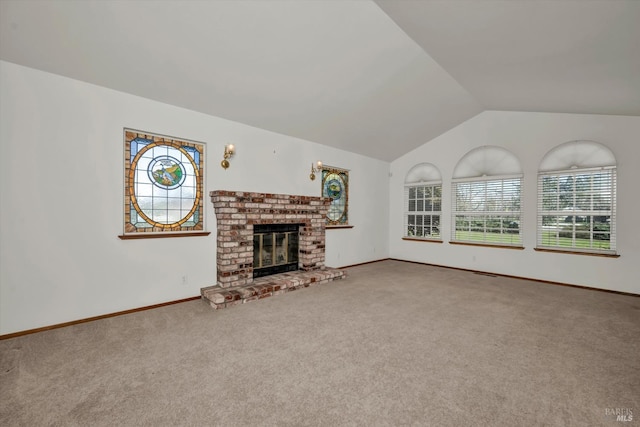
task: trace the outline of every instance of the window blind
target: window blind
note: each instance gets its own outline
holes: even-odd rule
[[[452,199],[453,203],[452,216],[452,241],[457,242],[482,243],[486,244],[510,246],[522,246],[522,238],[521,234],[522,224],[521,212],[522,206],[521,196],[522,174],[517,176],[485,177],[470,179],[457,179],[452,182]]]
[[[616,167],[612,167],[574,169],[562,171],[542,172],[538,173],[538,187],[537,246],[541,248],[570,250],[579,252],[616,253],[616,215],[615,211],[616,201]]]

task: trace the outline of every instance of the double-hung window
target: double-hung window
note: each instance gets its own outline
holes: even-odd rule
[[[415,239],[437,241],[441,242],[442,179],[440,172],[436,166],[430,163],[421,163],[412,167],[407,173],[405,177],[404,212],[404,227],[403,236],[407,239]]]
[[[461,242],[522,246],[521,227],[521,196],[522,176],[508,176],[506,177],[483,177],[470,180],[465,179],[453,182],[453,193],[454,209],[452,221],[455,228],[452,241]]]
[[[538,174],[538,201],[537,248],[589,253],[616,254],[615,228],[616,222],[615,208],[616,204],[616,169],[614,155],[601,144],[590,141],[574,141],[562,145],[551,151],[545,158]],[[551,167],[567,169],[549,170]],[[566,159],[571,159],[570,162],[562,163]]]
[[[442,186],[440,182],[435,183],[427,183],[416,185],[409,185],[405,187],[405,237],[414,238],[437,239],[441,239],[440,228],[441,207],[442,193]]]

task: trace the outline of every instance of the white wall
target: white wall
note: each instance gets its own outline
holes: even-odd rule
[[[640,179],[639,117],[503,112],[485,112],[400,158],[392,164],[256,128],[0,61],[0,335],[199,295],[199,288],[215,283],[215,216],[209,199],[206,204],[207,237],[123,241],[116,237],[122,233],[123,173],[123,126],[207,143],[206,192],[217,189],[311,195],[320,194],[320,183],[307,179],[311,162],[320,159],[326,164],[350,169],[350,216],[354,229],[327,230],[327,266],[339,267],[388,257],[635,293],[640,293],[640,235],[637,220],[640,204],[635,185]],[[536,170],[544,154],[562,142],[585,138],[603,143],[613,151],[618,161],[618,259],[535,252],[536,192]],[[481,145],[500,145],[518,156],[524,169],[524,251],[447,244],[450,234],[450,178],[457,161],[470,150]],[[402,241],[404,175],[414,164],[432,162],[443,174],[443,244]],[[225,172],[219,165],[225,143],[235,143],[238,152]],[[180,283],[186,273],[189,284]]]
[[[393,258],[565,283],[626,292],[640,293],[640,229],[639,224],[640,200],[637,186],[640,181],[640,145],[637,138],[640,133],[640,117],[488,111],[484,112],[391,163],[390,202],[389,255]],[[617,247],[620,258],[609,258],[533,251],[536,244],[536,207],[538,166],[544,155],[551,149],[564,142],[581,139],[598,141],[612,150],[618,161]],[[524,170],[523,206],[523,238],[525,250],[513,250],[448,244],[451,234],[451,188],[450,181],[455,165],[469,150],[484,145],[493,145],[506,148],[518,157]],[[440,244],[408,241],[403,241],[403,199],[404,177],[411,167],[420,162],[431,162],[439,168],[443,177],[443,206],[442,229],[444,243]]]
[[[121,240],[123,214],[123,128],[128,127],[206,143],[206,193],[215,189],[310,195],[320,195],[320,182],[308,179],[310,163],[321,159],[325,164],[350,169],[350,222],[355,228],[327,231],[327,266],[339,267],[388,257],[388,163],[347,152],[54,75],[2,61],[0,69],[0,335],[199,295],[200,287],[215,284],[216,234],[215,214],[210,200],[206,200],[206,227],[211,236],[164,239]],[[219,165],[226,142],[236,144],[237,152],[226,172]],[[182,275],[188,275],[188,284],[182,284]]]

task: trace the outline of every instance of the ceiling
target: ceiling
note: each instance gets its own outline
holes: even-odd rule
[[[485,110],[531,111],[626,115],[640,115],[640,0],[561,0],[551,1],[456,0],[390,1],[348,0],[226,0],[206,1],[0,0],[0,59],[299,138],[387,161],[391,161]]]

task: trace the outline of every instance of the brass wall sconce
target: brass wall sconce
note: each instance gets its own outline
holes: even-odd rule
[[[321,171],[323,165],[321,161],[317,161],[316,165],[315,166],[312,162],[311,167],[311,171],[309,177],[311,181],[315,180],[315,173]]]
[[[225,147],[224,154],[224,158],[221,162],[221,166],[226,170],[230,165],[230,164],[228,159],[232,157],[235,153],[235,148],[233,144],[226,144]]]

